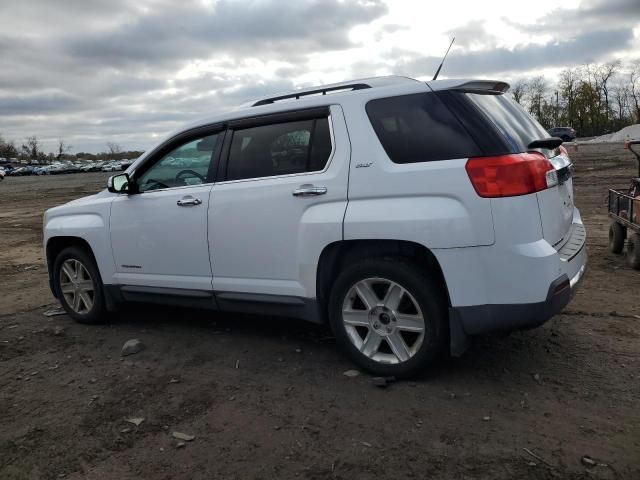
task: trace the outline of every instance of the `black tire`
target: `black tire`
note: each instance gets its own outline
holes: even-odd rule
[[[611,252],[615,254],[619,254],[623,251],[626,235],[626,228],[619,223],[614,221],[611,221],[609,229],[609,248]]]
[[[376,375],[404,378],[414,375],[428,367],[439,356],[446,344],[447,334],[447,306],[443,287],[428,274],[402,258],[375,258],[361,261],[344,268],[334,283],[329,300],[329,319],[339,346],[358,366]],[[409,359],[395,364],[384,363],[374,360],[363,353],[352,342],[343,321],[343,304],[352,287],[360,281],[372,278],[387,279],[399,285],[413,297],[419,306],[424,318],[425,333],[421,344]],[[372,327],[363,327],[368,334]],[[390,343],[385,341],[390,348]]]
[[[564,134],[561,138],[563,142],[568,142],[572,141],[572,138],[569,136],[565,135]]]
[[[106,319],[106,312],[103,286],[99,272],[92,255],[82,248],[74,246],[66,248],[59,253],[54,262],[53,275],[54,287],[58,298],[68,315],[76,321],[81,323],[90,324],[96,324],[103,323]],[[62,266],[66,260],[75,260],[81,263],[90,275],[93,286],[93,303],[91,308],[87,312],[81,313],[76,312],[73,307],[69,304],[61,289],[61,272]]]
[[[627,253],[626,255],[628,264],[634,269],[640,270],[640,234],[636,233],[632,233],[629,237],[627,241]]]

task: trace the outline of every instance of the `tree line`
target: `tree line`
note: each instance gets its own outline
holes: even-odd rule
[[[514,99],[521,104],[547,129],[556,126],[566,126],[575,128],[579,136],[595,136],[617,131],[626,126],[640,122],[640,59],[625,64],[619,60],[598,64],[590,64],[562,70],[556,83],[551,83],[543,76],[518,80],[512,86],[510,92]]]
[[[0,158],[26,160],[32,163],[47,164],[62,160],[118,160],[136,158],[142,155],[143,151],[129,151],[124,149],[118,144],[114,142],[107,142],[105,151],[95,154],[84,152],[79,152],[74,154],[68,153],[74,148],[63,139],[58,139],[56,150],[45,153],[41,143],[36,135],[26,137],[23,142],[17,144],[15,140],[5,140],[0,133]]]

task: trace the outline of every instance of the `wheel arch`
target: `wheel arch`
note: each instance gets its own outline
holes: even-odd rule
[[[57,299],[58,295],[54,286],[53,277],[53,268],[56,257],[66,248],[75,246],[83,249],[91,256],[99,273],[100,271],[99,266],[91,246],[87,240],[83,238],[75,236],[55,236],[48,239],[46,245],[45,250],[49,281],[51,291]]]
[[[451,306],[446,280],[440,264],[432,251],[423,245],[415,242],[398,240],[379,240],[344,240],[331,243],[324,248],[319,258],[316,281],[316,296],[321,306],[323,315],[327,319],[327,305],[332,283],[345,265],[362,259],[380,257],[401,257],[413,260],[423,269],[433,275],[442,287],[442,292],[446,299],[447,305]]]

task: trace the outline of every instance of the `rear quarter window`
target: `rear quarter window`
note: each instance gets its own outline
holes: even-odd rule
[[[367,103],[366,112],[378,138],[390,159],[394,162],[400,164],[443,160],[472,157],[480,154],[478,147],[465,129],[442,101],[434,93],[420,93],[372,100]]]
[[[466,95],[469,100],[490,119],[500,132],[512,151],[517,152],[525,152],[529,150],[528,146],[532,141],[549,137],[549,133],[515,101],[504,95],[489,94],[467,93]]]

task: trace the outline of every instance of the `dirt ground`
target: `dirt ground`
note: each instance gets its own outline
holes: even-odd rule
[[[463,358],[445,361],[420,378],[377,389],[365,373],[351,379],[342,373],[354,367],[338,352],[328,329],[292,321],[195,311],[140,307],[117,316],[109,325],[92,327],[75,324],[66,316],[45,317],[42,313],[55,303],[49,292],[41,248],[41,227],[43,209],[102,189],[107,175],[99,173],[44,177],[6,178],[0,190],[0,479],[224,479],[275,478],[338,479],[422,478],[437,479],[515,479],[640,478],[640,272],[629,269],[623,257],[607,252],[606,187],[626,185],[634,170],[630,154],[619,145],[581,145],[578,152],[570,152],[575,163],[575,195],[588,229],[589,270],[580,291],[565,311],[541,328],[504,337],[477,338]],[[147,349],[122,359],[119,353],[124,341],[138,337]],[[183,444],[171,436],[174,431],[196,436]],[[124,420],[131,417],[145,419],[137,426]],[[582,459],[588,455],[596,465],[586,466]]]

